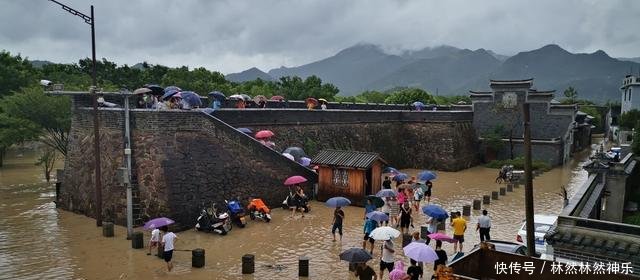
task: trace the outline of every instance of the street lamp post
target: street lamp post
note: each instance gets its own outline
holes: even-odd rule
[[[95,27],[94,8],[91,4],[91,15],[88,16],[55,0],[48,0],[61,6],[63,10],[81,18],[88,24],[91,26],[92,56],[92,86],[90,90],[93,100],[94,124],[94,149],[95,159],[94,164],[95,170],[96,204],[96,226],[102,226],[102,192],[101,171],[101,167],[99,121],[97,94],[96,67],[95,34]]]

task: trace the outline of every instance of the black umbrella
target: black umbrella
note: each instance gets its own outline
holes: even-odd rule
[[[351,263],[362,263],[367,262],[367,261],[372,259],[372,255],[368,252],[365,250],[361,248],[351,248],[344,251],[339,255],[341,261],[342,260],[347,261]]]
[[[297,160],[303,157],[306,157],[306,154],[302,148],[298,147],[289,147],[283,151],[283,153],[287,153],[292,155],[293,156],[295,160]]]
[[[157,96],[161,96],[165,93],[163,88],[158,85],[153,84],[151,85],[146,85],[145,87],[151,90],[153,95]]]

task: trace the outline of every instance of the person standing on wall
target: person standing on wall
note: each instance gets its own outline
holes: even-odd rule
[[[480,241],[482,242],[491,240],[490,238],[491,218],[487,215],[488,211],[483,209],[482,213],[482,217],[481,215],[478,219],[476,230],[477,231],[479,231],[480,237]]]

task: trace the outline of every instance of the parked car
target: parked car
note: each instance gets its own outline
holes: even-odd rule
[[[513,242],[497,240],[491,240],[485,242],[495,246],[495,250],[497,251],[516,254],[523,255],[527,255],[527,249],[524,245]],[[478,244],[474,246],[474,249],[480,246],[479,244]]]
[[[557,220],[558,216],[554,215],[543,215],[535,214],[534,217],[535,246],[536,253],[541,254],[546,252],[548,244],[544,238],[549,231],[555,224]],[[516,238],[517,242],[522,244],[526,243],[526,222],[523,223],[518,233]]]

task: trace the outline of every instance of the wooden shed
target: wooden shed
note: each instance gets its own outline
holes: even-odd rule
[[[318,200],[325,201],[331,197],[340,196],[347,197],[352,201],[352,205],[357,205],[362,206],[364,196],[376,194],[381,188],[381,178],[383,166],[387,164],[377,153],[368,152],[337,150],[321,150],[312,160],[312,164],[318,165],[318,187],[317,194]]]

